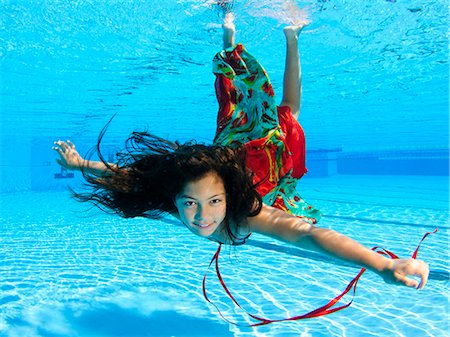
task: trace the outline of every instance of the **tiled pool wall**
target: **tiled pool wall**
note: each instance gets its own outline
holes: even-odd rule
[[[449,176],[449,149],[442,148],[432,149],[422,149],[418,148],[376,151],[349,152],[338,148],[333,149],[323,149],[309,150],[307,156],[308,178],[321,177],[327,177],[335,175],[410,175]],[[59,190],[66,189],[68,185],[76,186],[82,182],[81,174],[77,173],[73,174],[61,168],[56,162],[57,155],[51,149],[54,139],[47,137],[37,137],[26,141],[16,136],[12,136],[0,140],[0,186],[0,192]],[[102,144],[105,157],[111,160],[118,149],[118,144]],[[85,147],[79,146],[80,153],[86,153],[95,142],[94,138],[76,144],[92,144]]]
[[[352,175],[414,175],[437,176],[449,176],[449,149],[442,148],[428,149],[400,149],[354,152],[348,152],[337,149],[312,150],[307,152],[307,165],[310,176],[316,176],[325,177],[337,174]]]

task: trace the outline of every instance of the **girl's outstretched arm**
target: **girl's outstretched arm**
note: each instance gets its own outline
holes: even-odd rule
[[[83,159],[80,155],[76,149],[75,145],[69,140],[65,141],[59,140],[53,143],[56,145],[52,148],[59,154],[60,158],[56,160],[58,164],[67,169],[72,170],[78,170],[87,169],[91,173],[98,176],[101,176],[107,173],[110,169],[115,167],[117,165],[108,163],[108,165],[100,161],[94,161]]]
[[[289,106],[295,118],[299,117],[301,105],[302,85],[300,58],[298,47],[298,38],[301,31],[306,24],[301,25],[284,27],[284,32],[286,39],[286,56],[284,76],[283,87],[283,97],[280,106]]]
[[[262,234],[299,247],[318,252],[355,264],[373,271],[380,275],[387,283],[393,283],[421,289],[425,286],[428,278],[429,270],[428,265],[423,261],[412,259],[398,259],[394,260],[386,258],[379,254],[365,247],[352,239],[332,230],[313,226],[292,215],[264,204],[261,212],[256,216],[247,218],[250,229],[254,232]],[[420,283],[408,276],[419,276],[421,280]]]

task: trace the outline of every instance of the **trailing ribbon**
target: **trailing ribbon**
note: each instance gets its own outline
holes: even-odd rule
[[[236,326],[255,327],[277,322],[292,321],[318,317],[330,314],[339,311],[348,307],[352,304],[356,291],[357,282],[366,270],[366,268],[362,268],[356,276],[350,282],[342,293],[332,299],[326,304],[314,310],[302,315],[279,319],[268,319],[257,316],[246,311],[238,302],[231,293],[224,281],[220,272],[218,260],[222,245],[220,243],[218,248],[212,259],[204,276],[202,284],[203,294],[206,300],[215,307],[222,318],[227,322]],[[231,300],[250,317],[259,322],[247,325],[243,325],[229,320],[223,315],[217,305],[208,298],[206,288],[206,281],[208,272],[211,266],[215,261],[215,266],[216,274],[223,288]],[[376,246],[371,249],[382,255],[388,256],[392,259],[398,259],[398,256],[391,252],[383,248]],[[352,298],[348,303],[335,307],[334,306],[353,288]],[[416,259],[421,244],[428,235],[435,233],[439,230],[437,228],[432,232],[428,232],[423,236],[413,254],[411,258]]]

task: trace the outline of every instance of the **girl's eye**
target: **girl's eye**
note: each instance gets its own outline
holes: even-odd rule
[[[213,204],[216,204],[222,202],[222,200],[220,199],[215,199],[211,200],[212,205]]]
[[[186,201],[185,203],[184,201],[184,206],[187,207],[191,207],[195,205],[195,202],[191,201]]]

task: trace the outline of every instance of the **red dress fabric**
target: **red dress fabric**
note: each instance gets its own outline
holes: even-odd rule
[[[302,218],[312,223],[316,223],[320,217],[320,212],[302,199],[296,189],[297,182],[307,171],[305,164],[306,145],[304,132],[288,106],[276,106],[274,92],[267,74],[259,62],[245,50],[241,43],[234,47],[217,53],[213,61],[213,71],[216,76],[215,86],[219,109],[217,120],[217,128],[214,143],[219,145],[226,146],[244,147],[246,154],[247,167],[252,172],[258,193],[262,196],[264,203],[275,207]]]

